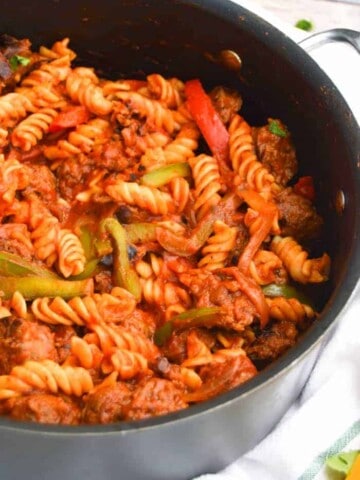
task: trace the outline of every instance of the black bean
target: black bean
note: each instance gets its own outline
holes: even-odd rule
[[[137,254],[137,250],[134,246],[130,245],[128,245],[127,250],[129,260],[133,260],[136,256]]]
[[[119,207],[115,214],[117,219],[120,223],[125,224],[131,223],[131,210],[125,205],[123,205]]]
[[[100,263],[106,266],[111,266],[113,263],[113,256],[112,254],[108,254],[101,258]]]

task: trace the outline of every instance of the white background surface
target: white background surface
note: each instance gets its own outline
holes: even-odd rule
[[[360,32],[360,4],[356,4],[319,0],[232,0],[236,3],[240,4],[258,14],[297,41],[310,34],[294,27],[295,22],[302,18],[308,18],[314,23],[316,32],[333,28],[347,28],[354,29]],[[342,42],[337,42],[314,49],[310,54],[330,77],[338,88],[349,105],[360,124],[360,55],[353,47]]]
[[[347,28],[360,30],[360,1],[356,3],[340,2],[321,0],[252,0],[253,3],[262,7],[266,10],[275,14],[278,18],[287,23],[294,25],[296,21],[303,18],[311,20],[314,25],[315,32],[331,28]]]

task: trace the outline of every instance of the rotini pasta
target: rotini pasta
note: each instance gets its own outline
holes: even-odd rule
[[[234,249],[236,242],[237,231],[236,227],[230,227],[222,221],[218,220],[214,222],[213,230],[214,228],[214,235],[210,237],[202,251],[203,258],[199,262],[199,267],[203,267],[209,270],[215,270],[224,267],[230,252]]]
[[[230,152],[230,157],[234,171],[239,175],[240,181],[245,182],[246,185],[260,193],[270,187],[274,182],[274,177],[270,173],[257,159],[254,149],[250,126],[239,116],[234,116],[230,125],[229,130],[230,136],[229,140]]]
[[[66,38],[29,54],[29,66],[16,72],[16,85],[0,98],[0,410],[28,421],[22,405],[39,395],[45,406],[51,397],[51,409],[76,409],[66,422],[111,422],[125,417],[130,420],[171,412],[217,395],[255,376],[258,370],[282,354],[318,316],[318,303],[303,299],[302,284],[327,282],[331,258],[325,253],[318,258],[309,258],[314,239],[319,244],[322,221],[311,200],[301,199],[295,184],[297,172],[296,160],[286,161],[269,125],[254,127],[239,112],[242,102],[238,92],[219,86],[206,93],[198,79],[187,81],[152,71],[141,79],[126,78],[105,79],[91,66],[71,64],[76,55]],[[281,123],[287,155],[296,159],[289,132]],[[268,146],[273,161],[262,160]],[[291,225],[295,237],[284,234]],[[39,421],[46,421],[46,414],[39,412]],[[304,220],[297,226],[299,211]]]
[[[68,395],[82,396],[85,393],[89,392],[93,387],[93,382],[90,374],[87,370],[80,367],[61,366],[56,363],[49,360],[45,360],[41,362],[27,361],[22,365],[14,367],[9,375],[4,375],[0,376],[0,398],[3,399],[9,398],[36,390],[48,391],[54,393],[61,391]]]
[[[163,192],[156,188],[145,186],[132,182],[124,182],[122,179],[108,185],[105,189],[105,191],[110,197],[118,202],[122,202],[130,205],[134,205],[147,210],[154,214],[159,214],[166,215],[168,212],[173,210],[173,201],[171,196],[167,193]]]
[[[195,202],[194,208],[197,212],[197,218],[200,219],[208,212],[211,207],[218,204],[221,198],[218,193],[221,188],[219,167],[215,158],[207,155],[202,154],[198,156],[190,158],[189,163],[192,169],[196,187],[195,194],[196,201]]]
[[[330,258],[326,253],[322,257],[315,259],[308,259],[308,254],[292,237],[285,237],[275,236],[272,241],[271,248],[279,257],[283,262],[293,279],[301,283],[317,283],[325,281],[327,279],[330,266]]]
[[[11,141],[14,146],[20,148],[25,151],[28,151],[37,144],[47,132],[52,121],[58,113],[56,110],[48,108],[42,110],[29,116],[24,120],[18,124],[11,134]]]
[[[96,115],[106,115],[110,113],[113,107],[112,103],[104,97],[101,88],[93,81],[96,80],[96,76],[88,73],[84,74],[84,70],[79,68],[71,72],[66,81],[66,88],[68,93],[72,100],[77,102],[83,105]]]

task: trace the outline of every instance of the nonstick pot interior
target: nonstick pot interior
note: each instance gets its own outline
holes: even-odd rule
[[[143,76],[155,72],[184,79],[199,77],[207,88],[220,84],[234,87],[241,92],[244,102],[243,115],[253,125],[265,124],[268,117],[281,118],[291,131],[297,150],[301,174],[314,176],[317,194],[317,206],[327,225],[321,248],[327,250],[333,261],[331,277],[327,290],[319,290],[320,302],[325,312],[294,349],[247,384],[210,401],[182,412],[146,421],[100,427],[79,427],[73,428],[13,423],[5,419],[0,421],[0,457],[5,479],[12,479],[27,471],[27,478],[83,478],[116,478],[122,467],[126,479],[151,478],[184,479],[201,472],[215,471],[255,444],[272,428],[300,391],[315,360],[317,347],[347,302],[359,277],[360,265],[359,247],[360,163],[359,129],[351,113],[335,87],[317,66],[295,43],[261,19],[231,2],[218,0],[198,1],[91,0],[33,0],[29,2],[18,0],[3,0],[0,31],[21,38],[30,38],[34,47],[50,44],[67,36],[71,39],[70,45],[78,54],[77,63],[96,67],[99,74],[110,78]],[[231,50],[238,54],[242,62],[241,71],[228,70],[218,59],[222,50]],[[22,466],[16,464],[16,452],[21,444],[23,453],[30,443],[31,447],[22,457]],[[51,470],[51,463],[60,462],[62,453],[67,460],[60,467],[60,473]],[[337,209],[337,200],[342,193],[345,199],[345,209]],[[155,451],[161,451],[161,460],[154,460]],[[141,461],[136,455],[141,450]]]

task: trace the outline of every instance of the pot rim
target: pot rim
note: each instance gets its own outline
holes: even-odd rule
[[[117,434],[123,435],[170,426],[175,423],[190,421],[195,417],[207,414],[254,393],[264,386],[270,384],[300,362],[302,358],[318,345],[336,324],[355,296],[360,273],[360,215],[354,214],[354,231],[352,250],[347,261],[347,270],[340,285],[336,286],[320,317],[295,346],[290,348],[286,353],[250,380],[227,392],[182,410],[164,415],[143,420],[123,421],[118,423],[102,425],[66,425],[44,424],[11,420],[5,417],[0,417],[0,430],[7,430],[47,435],[105,436]],[[289,48],[281,48],[281,55],[296,69],[301,61],[302,74],[308,73],[307,81],[312,84],[312,88],[323,84],[327,89],[327,99],[326,103],[334,118],[346,115],[348,122],[345,127],[338,121],[339,131],[348,136],[350,124],[350,135],[349,150],[353,153],[354,163],[351,167],[356,187],[356,197],[353,205],[360,205],[360,128],[352,112],[341,94],[331,80],[315,61],[289,36],[254,13],[244,7],[229,0],[182,0],[182,3],[204,10],[239,28],[249,30],[254,35],[263,36],[263,40],[274,49],[285,43]],[[329,91],[332,96],[329,102]]]

